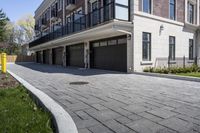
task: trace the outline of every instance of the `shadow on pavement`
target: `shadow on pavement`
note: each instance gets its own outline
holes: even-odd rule
[[[51,65],[42,64],[34,63],[16,63],[16,64],[33,70],[45,73],[65,73],[74,75],[85,76],[101,75],[108,74],[125,74],[127,73],[112,71],[92,69],[79,68],[73,67],[67,67],[65,68],[61,66]]]

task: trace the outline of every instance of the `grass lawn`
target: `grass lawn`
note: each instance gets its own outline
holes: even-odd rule
[[[178,75],[185,76],[198,77],[200,78],[200,73],[179,73],[181,74],[176,74]]]
[[[53,131],[51,127],[51,118],[50,114],[46,112],[42,109],[36,106],[36,105],[32,100],[29,95],[26,89],[18,83],[14,83],[13,78],[12,80],[11,76],[6,76],[6,78],[2,78],[2,74],[0,74],[0,133],[52,133]],[[15,86],[10,87],[8,83],[6,84],[5,80],[6,81],[12,81]],[[7,85],[8,87],[5,86]],[[3,88],[1,87],[4,86]]]

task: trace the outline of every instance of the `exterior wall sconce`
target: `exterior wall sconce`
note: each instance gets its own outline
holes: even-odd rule
[[[162,24],[160,27],[160,31],[163,31],[164,30],[164,26]]]
[[[127,40],[131,40],[131,35],[128,34],[127,36]]]
[[[164,30],[164,26],[162,24],[160,27],[160,32],[159,30],[160,34],[160,36],[163,30]]]

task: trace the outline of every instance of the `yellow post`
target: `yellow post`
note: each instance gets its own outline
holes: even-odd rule
[[[2,53],[1,56],[1,68],[3,73],[6,73],[7,70],[6,65],[7,61],[6,60],[6,53]]]

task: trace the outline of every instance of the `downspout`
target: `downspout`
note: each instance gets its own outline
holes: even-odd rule
[[[133,57],[132,64],[132,72],[134,72],[134,26],[135,28],[134,23],[134,10],[135,12],[134,8],[135,4],[134,6],[135,3],[134,4],[135,0],[130,1],[133,3],[131,4],[130,2],[130,5],[133,5],[132,9],[133,8],[132,10],[131,7],[128,8],[130,8],[130,12],[133,14],[131,16],[133,17],[131,19],[133,20],[131,20],[133,25],[132,34],[132,51],[133,49],[132,56]]]

